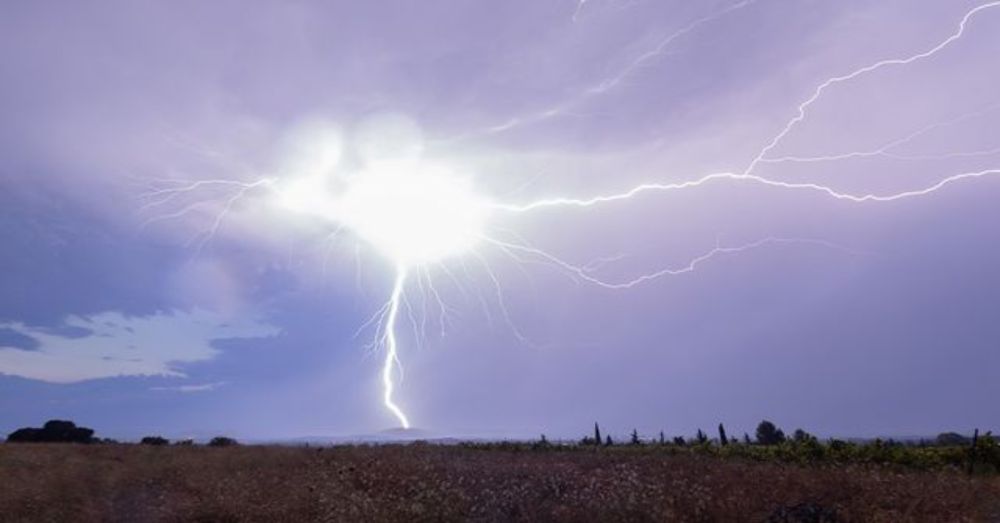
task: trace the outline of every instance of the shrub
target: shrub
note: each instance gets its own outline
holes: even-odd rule
[[[758,444],[765,445],[776,445],[784,442],[786,439],[784,432],[773,423],[767,420],[763,420],[758,426],[756,430],[756,439]]]
[[[541,434],[540,440],[531,446],[532,450],[545,450],[551,448],[552,445],[544,434]]]
[[[235,439],[221,436],[213,437],[208,444],[208,446],[213,447],[224,447],[235,446],[239,444]]]
[[[58,442],[81,443],[94,443],[93,430],[85,427],[77,427],[72,421],[58,420],[50,420],[41,428],[21,428],[8,435],[7,442]]]
[[[937,436],[935,441],[938,446],[963,446],[967,445],[971,442],[970,438],[954,432],[945,432],[947,433],[942,433]]]
[[[816,438],[802,429],[800,428],[794,431],[792,438],[796,443],[804,443],[812,439]]]
[[[140,444],[146,445],[161,446],[167,445],[171,442],[165,438],[158,436],[149,436],[141,438]]]

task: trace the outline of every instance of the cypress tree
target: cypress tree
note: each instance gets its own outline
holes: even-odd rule
[[[718,426],[719,437],[720,439],[720,444],[725,447],[728,443],[727,436],[723,425],[721,422]]]

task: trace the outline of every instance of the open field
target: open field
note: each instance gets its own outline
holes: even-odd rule
[[[931,472],[861,464],[802,465],[669,452],[655,446],[532,450],[528,447],[476,448],[422,444],[323,448],[250,446],[219,448],[192,446],[0,444],[0,519],[8,521],[506,521],[820,521],[1000,521],[1000,477],[994,474],[969,477],[949,467]],[[807,519],[818,514],[828,519]]]

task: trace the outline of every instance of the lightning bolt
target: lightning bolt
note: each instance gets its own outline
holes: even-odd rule
[[[814,90],[811,96],[798,105],[796,115],[786,123],[779,133],[768,143],[750,163],[743,174],[749,174],[793,129],[797,125],[805,119],[808,108],[818,101],[826,90],[835,85],[850,81],[862,76],[887,67],[907,65],[933,56],[957,41],[965,34],[967,26],[970,20],[979,13],[988,9],[1000,6],[1000,1],[994,1],[976,7],[967,12],[961,19],[956,30],[946,38],[925,51],[901,58],[895,58],[878,61],[845,74],[829,78],[818,85]]]
[[[385,406],[398,420],[404,429],[410,429],[410,424],[408,418],[393,399],[394,386],[393,375],[393,369],[400,366],[398,354],[398,344],[396,332],[396,323],[404,293],[407,272],[404,267],[397,267],[396,272],[396,277],[388,307],[384,330],[385,357],[382,370],[383,394],[383,401]]]
[[[696,19],[661,39],[653,46],[631,60],[615,73],[578,92],[575,96],[530,114],[513,117],[502,123],[490,125],[478,131],[464,134],[440,141],[439,144],[448,144],[476,137],[507,132],[523,127],[537,124],[562,115],[570,115],[574,109],[595,98],[613,91],[644,66],[663,55],[676,41],[706,25],[733,12],[754,4],[758,0],[742,0],[717,11]],[[572,19],[575,23],[588,0],[580,0]]]
[[[716,20],[730,13],[744,8],[756,2],[756,0],[742,0],[718,11],[696,19],[658,42],[654,47],[636,57],[615,75],[584,91],[580,97],[574,101],[573,105],[580,103],[589,97],[603,94],[615,88],[647,63],[659,57],[676,41],[704,25]]]
[[[858,202],[885,202],[929,194],[957,181],[1000,174],[1000,169],[988,169],[951,175],[927,187],[882,195],[871,193],[854,194],[840,191],[826,185],[804,182],[784,182],[753,174],[756,167],[767,160],[767,156],[800,123],[805,120],[809,108],[830,88],[886,67],[907,65],[933,56],[957,41],[965,34],[970,20],[979,13],[988,9],[1000,6],[1000,0],[980,5],[966,12],[959,22],[956,30],[946,38],[925,51],[904,57],[881,60],[839,76],[829,78],[817,85],[812,94],[797,106],[796,113],[758,153],[742,173],[725,172],[708,174],[693,180],[671,183],[643,183],[617,193],[581,198],[552,197],[523,204],[494,204],[497,210],[521,213],[541,208],[563,206],[589,207],[599,204],[629,199],[640,194],[653,191],[673,191],[698,187],[716,180],[746,181],[777,188],[816,191],[837,199]],[[931,129],[927,129],[893,143],[873,154],[883,153],[890,147],[909,140]],[[867,155],[864,153],[850,153],[828,158],[837,159]],[[733,6],[730,10],[741,7],[744,2]]]
[[[879,157],[883,157],[900,160],[930,160],[963,157],[988,156],[1000,152],[1000,148],[994,148],[983,150],[919,155],[895,153],[891,151],[939,129],[956,125],[969,120],[982,117],[1000,109],[1000,104],[993,104],[981,110],[966,113],[954,118],[925,126],[912,133],[888,142],[874,149],[811,157],[790,155],[774,158],[763,158],[759,163],[779,164],[784,163],[813,163],[828,162],[851,159]]]
[[[245,182],[224,179],[202,180],[192,182],[183,180],[154,180],[162,185],[170,185],[170,187],[159,187],[139,195],[140,200],[145,202],[140,206],[140,212],[148,212],[165,205],[184,196],[196,195],[202,188],[221,188],[230,190],[230,194],[224,198],[221,208],[216,212],[208,229],[201,232],[191,239],[188,244],[197,243],[197,253],[200,254],[204,247],[217,233],[223,222],[235,205],[252,191],[259,188],[273,189],[276,180],[272,178],[264,178],[251,182]],[[142,223],[143,229],[158,222],[182,218],[194,212],[199,208],[213,204],[216,200],[203,198],[198,199],[176,211],[152,216]]]
[[[630,199],[643,193],[650,192],[674,191],[698,187],[717,180],[746,181],[777,188],[799,190],[807,190],[822,193],[836,199],[857,202],[886,202],[930,194],[950,184],[963,180],[1000,174],[1000,169],[987,169],[979,171],[967,172],[948,176],[927,187],[895,193],[883,194],[866,193],[856,194],[838,191],[826,185],[806,182],[787,182],[770,179],[755,175],[735,173],[713,173],[694,180],[672,183],[646,183],[635,186],[622,192],[585,198],[574,198],[558,197],[539,200],[523,204],[493,204],[493,208],[504,211],[522,213],[541,208],[565,206],[590,207],[598,204]]]
[[[576,23],[584,8],[588,0],[578,0],[577,4],[570,20],[574,23]]]
[[[986,168],[947,175],[930,184],[897,192],[850,192],[814,182],[775,180],[757,172],[762,166],[781,163],[804,164],[874,157],[913,160],[984,156],[1000,153],[1000,148],[927,155],[905,155],[893,151],[940,128],[958,124],[1000,108],[1000,104],[927,126],[871,149],[818,156],[773,155],[780,145],[807,117],[810,111],[830,89],[886,68],[908,65],[935,56],[962,38],[974,17],[987,10],[1000,6],[1000,0],[979,5],[965,12],[954,31],[925,50],[905,56],[880,60],[818,83],[773,136],[760,148],[742,171],[714,172],[675,182],[647,182],[606,194],[584,197],[556,196],[519,203],[489,202],[488,207],[499,214],[521,214],[556,208],[587,208],[630,200],[646,194],[691,190],[714,183],[753,184],[773,189],[811,193],[852,203],[889,202],[929,195],[959,182],[1000,175],[1000,168]],[[410,421],[394,398],[398,377],[402,377],[398,325],[404,306],[419,340],[426,333],[427,308],[436,307],[443,336],[450,309],[426,268],[396,264],[391,296],[355,334],[373,327],[375,334],[369,347],[385,351],[381,371],[384,405],[405,429],[410,427]],[[572,263],[520,239],[509,240],[492,234],[481,237],[482,243],[514,260],[518,267],[532,262],[552,266],[573,280],[609,290],[624,290],[667,276],[686,274],[715,258],[773,245],[805,244],[840,249],[846,248],[818,239],[769,237],[736,246],[717,245],[684,263],[617,280],[597,276],[601,268],[621,257],[602,258],[585,264]],[[213,206],[216,210],[207,229],[197,237],[199,249],[215,235],[236,204],[257,189],[274,189],[275,178],[262,178],[256,181],[208,180],[194,182],[163,180],[154,188],[141,196],[145,213],[183,202],[181,209],[149,218],[144,225],[184,217],[203,207]],[[516,117],[503,124],[486,128],[481,134],[502,132],[564,114],[591,98],[613,91],[639,68],[664,53],[679,38],[720,17],[753,4],[755,0],[744,0],[694,21],[659,41],[657,45],[630,61],[620,72],[578,92],[577,96],[532,115]],[[500,279],[481,252],[474,250],[460,261],[463,271],[470,273],[464,258],[474,258],[481,263],[501,315],[519,341],[529,343],[528,339],[515,327],[505,303]],[[409,282],[414,280],[423,297],[419,322],[405,291]],[[441,263],[442,272],[464,293],[457,275]],[[191,197],[202,191],[223,192],[221,199]],[[479,297],[488,320],[493,321],[481,289]],[[575,21],[587,0],[579,0],[573,16]],[[361,263],[356,262],[359,281]]]
[[[700,265],[720,255],[738,253],[774,244],[810,244],[855,252],[842,246],[822,240],[803,238],[790,238],[768,237],[744,245],[725,247],[717,244],[714,248],[692,259],[682,266],[665,268],[642,274],[631,279],[614,282],[602,279],[593,275],[593,264],[577,265],[570,263],[536,247],[516,244],[494,239],[486,240],[506,251],[522,252],[537,257],[572,276],[577,280],[593,284],[606,289],[617,290],[627,289],[666,276],[674,276],[692,272]]]

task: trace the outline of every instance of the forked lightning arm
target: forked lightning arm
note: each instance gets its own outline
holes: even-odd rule
[[[957,181],[1000,174],[1000,169],[987,169],[979,171],[969,172],[949,176],[927,187],[895,193],[883,194],[864,193],[856,194],[838,191],[828,186],[805,182],[786,182],[774,180],[751,174],[723,173],[713,173],[691,181],[672,183],[647,183],[638,185],[622,192],[585,198],[576,198],[558,197],[539,200],[524,204],[494,204],[494,208],[498,210],[521,213],[547,207],[571,206],[580,207],[588,207],[603,203],[625,200],[646,192],[669,191],[694,188],[716,180],[746,181],[784,189],[808,190],[823,193],[833,198],[855,202],[885,202],[929,194]]]

